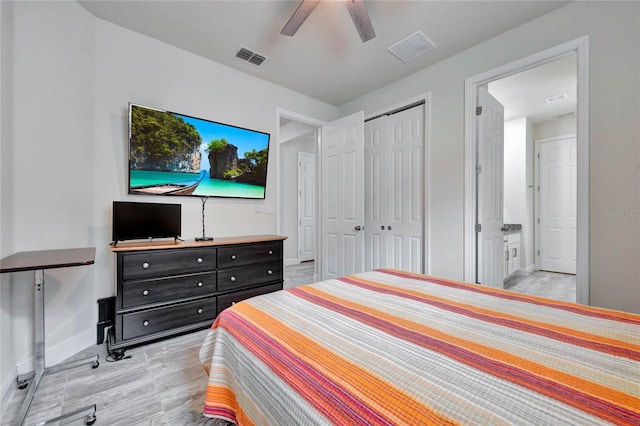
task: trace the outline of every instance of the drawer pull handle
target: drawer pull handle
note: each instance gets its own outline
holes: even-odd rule
[[[142,264],[142,268],[145,269],[149,268],[150,264],[149,266],[149,263],[145,262]]]
[[[231,257],[232,260],[236,260],[237,258],[236,254],[232,254]]]
[[[145,320],[143,323],[144,328],[145,327],[149,326],[149,322]]]
[[[269,255],[273,255],[273,250],[269,250],[268,253]]]
[[[197,311],[198,314],[202,314],[203,313],[203,309],[201,308],[200,307]]]
[[[198,282],[197,285],[198,287],[202,287],[203,285],[203,283],[202,282]]]
[[[273,270],[269,269],[268,271],[267,269],[267,274],[270,275],[274,274],[273,273]]]
[[[142,293],[144,295],[142,296],[147,296],[149,293],[149,291],[145,289]]]
[[[204,260],[200,257],[197,258],[197,263],[201,264],[203,261]]]
[[[236,278],[237,277],[234,276],[230,277],[230,281],[233,282],[237,281],[236,280]]]

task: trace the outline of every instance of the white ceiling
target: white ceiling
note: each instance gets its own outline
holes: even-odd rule
[[[567,1],[417,1],[365,1],[376,35],[372,40],[362,44],[344,2],[326,0],[321,2],[292,38],[279,33],[299,4],[299,0],[243,1],[130,1],[103,0],[79,2],[97,17],[194,53],[217,62],[334,105],[339,106],[418,71],[564,5]],[[434,50],[408,63],[402,62],[386,49],[420,29],[436,46]],[[233,58],[240,45],[268,57],[262,66],[258,67]]]
[[[576,54],[570,55],[490,83],[488,87],[489,92],[505,106],[505,121],[527,117],[534,123],[539,123],[555,119],[568,114],[575,114],[577,103],[577,71]],[[566,98],[550,103],[545,102],[545,98],[565,94]]]

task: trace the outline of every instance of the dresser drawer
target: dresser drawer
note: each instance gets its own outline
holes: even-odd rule
[[[272,281],[282,281],[282,263],[266,263],[259,265],[241,268],[235,268],[218,271],[217,283],[217,288],[219,292],[234,290]]]
[[[176,274],[184,274],[211,271],[216,269],[216,248],[206,248],[204,249],[177,249],[148,251],[139,253],[127,253],[122,255],[122,279],[127,280],[156,277],[165,275]]]
[[[218,309],[218,314],[223,310],[236,303],[245,299],[264,294],[270,293],[275,291],[282,290],[283,286],[282,283],[278,283],[262,287],[255,288],[236,292],[223,295],[218,297],[217,305]]]
[[[123,315],[123,339],[130,339],[142,336],[208,321],[213,322],[216,316],[216,299],[213,297],[190,302],[178,304],[163,308],[159,308],[138,312]]]
[[[281,261],[282,257],[282,242],[270,242],[266,243],[262,243],[249,245],[229,247],[218,247],[217,262],[218,268],[225,268],[271,261]]]
[[[128,308],[163,302],[170,302],[189,298],[200,297],[216,293],[216,272],[207,273],[152,280],[136,281],[128,281],[123,283],[122,300],[122,308]]]

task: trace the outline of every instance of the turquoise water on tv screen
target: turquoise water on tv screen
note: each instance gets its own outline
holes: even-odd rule
[[[226,180],[205,177],[196,188],[192,195],[197,196],[211,196],[230,197],[253,198],[264,198],[265,186],[253,185]],[[130,188],[167,184],[185,184],[197,180],[198,175],[191,173],[181,173],[139,170],[130,170]]]

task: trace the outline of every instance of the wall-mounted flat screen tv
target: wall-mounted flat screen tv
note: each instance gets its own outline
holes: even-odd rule
[[[129,193],[148,195],[188,195],[202,197],[217,197],[265,199],[270,134],[131,103],[129,107]]]
[[[114,244],[118,241],[159,238],[178,238],[181,234],[181,204],[149,203],[114,201],[113,204],[112,239]]]

